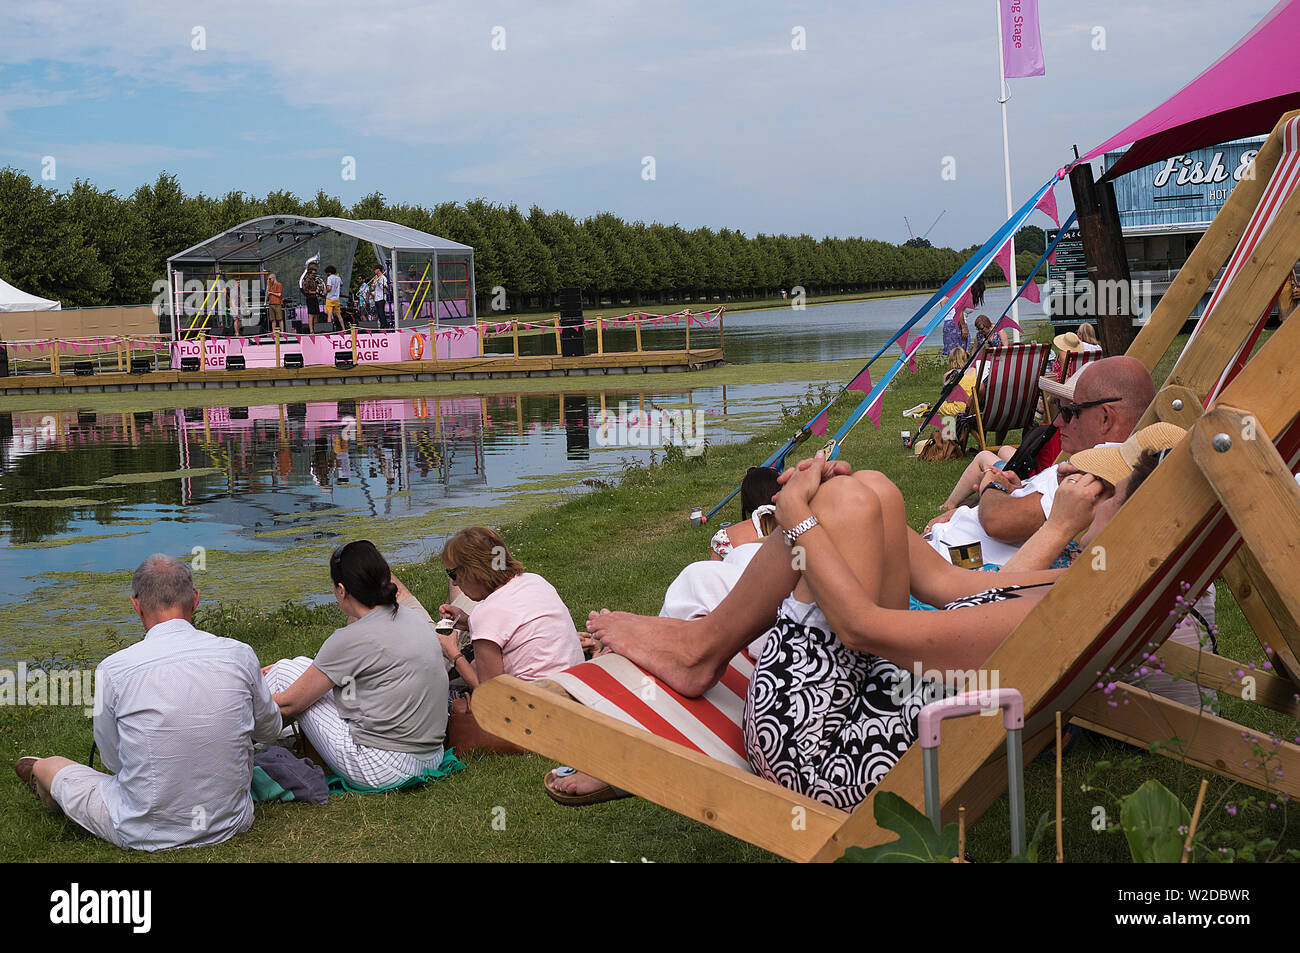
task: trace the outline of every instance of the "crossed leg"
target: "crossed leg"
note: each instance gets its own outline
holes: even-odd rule
[[[781,604],[791,592],[799,601],[816,602],[814,591],[796,567],[797,562],[782,534],[770,533],[736,585],[712,614],[688,621],[639,616],[628,613],[591,613],[587,630],[615,653],[624,655],[683,695],[696,698],[717,682],[729,661],[753,639],[774,624]],[[902,494],[882,473],[859,471],[849,476],[834,477],[821,486],[810,502],[810,508],[873,601],[890,608],[907,608],[910,585],[907,532]]]

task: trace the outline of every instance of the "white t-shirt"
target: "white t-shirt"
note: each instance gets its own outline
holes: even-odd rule
[[[341,291],[341,278],[336,274],[332,274],[327,277],[326,283],[327,291],[327,300],[339,300]]]
[[[1002,566],[1019,550],[1019,544],[1010,544],[992,538],[984,529],[979,520],[978,505],[958,508],[947,522],[935,525],[929,544],[951,563],[950,547],[979,542],[984,563]],[[1040,501],[1045,519],[1050,513],[1053,499],[1059,483],[1058,467],[1050,467],[1026,480],[1019,489],[1012,491],[1009,495],[1017,499],[1037,492],[1042,495]]]
[[[371,289],[373,296],[375,302],[382,302],[386,301],[387,281],[386,276],[381,274],[378,278],[373,279],[371,285]]]

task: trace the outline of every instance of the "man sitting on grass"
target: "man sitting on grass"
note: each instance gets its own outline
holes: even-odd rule
[[[262,676],[257,656],[247,644],[196,630],[191,621],[200,597],[186,563],[157,553],[144,561],[134,574],[132,602],[147,632],[143,640],[107,657],[96,671],[94,738],[108,775],[62,757],[21,758],[14,767],[18,775],[52,810],[59,810],[91,833],[119,847],[148,850],[219,843],[252,827],[254,813],[250,790],[254,742],[275,740],[282,727],[279,710]]]

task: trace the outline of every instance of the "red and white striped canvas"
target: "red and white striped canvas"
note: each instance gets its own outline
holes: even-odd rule
[[[1201,329],[1213,318],[1217,305],[1244,265],[1251,257],[1261,238],[1276,218],[1281,208],[1300,183],[1300,116],[1287,122],[1282,131],[1282,154],[1258,204],[1248,223],[1202,316],[1198,321],[1184,349],[1185,354]],[[1240,371],[1261,333],[1271,311],[1271,303],[1258,320],[1255,329],[1235,355],[1217,384],[1207,396],[1206,403],[1207,408],[1234,376]]]
[[[718,684],[699,698],[688,698],[677,693],[627,659],[613,654],[602,655],[553,677],[570,695],[587,707],[728,764],[749,771],[742,734],[745,698],[754,665],[742,652],[731,661]]]
[[[1048,343],[1026,343],[986,349],[981,364],[980,378],[983,379],[983,365],[988,364],[990,368],[985,399],[981,407],[983,427],[986,432],[996,432],[1016,430],[1033,426],[1038,396],[1038,379],[1043,374],[1051,349]]]

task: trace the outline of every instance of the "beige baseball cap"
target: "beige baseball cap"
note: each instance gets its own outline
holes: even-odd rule
[[[1121,444],[1112,444],[1079,451],[1070,457],[1069,463],[1079,471],[1092,474],[1114,486],[1130,475],[1144,451],[1164,451],[1172,449],[1187,432],[1182,428],[1169,422],[1158,422],[1136,432]]]

